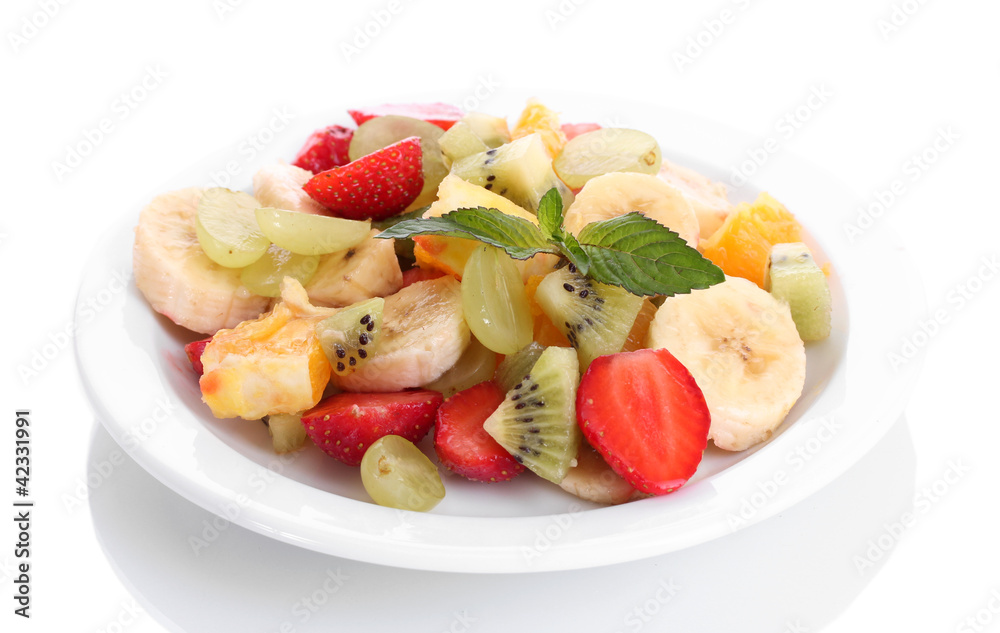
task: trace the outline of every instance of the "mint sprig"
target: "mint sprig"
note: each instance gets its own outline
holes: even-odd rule
[[[538,253],[549,253],[562,256],[575,265],[580,272],[598,282],[619,286],[636,295],[642,296],[683,294],[722,282],[725,278],[721,269],[692,248],[675,232],[636,212],[587,225],[576,237],[564,229],[562,201],[556,189],[551,189],[540,201],[537,226],[525,219],[505,214],[496,209],[483,207],[459,209],[434,218],[420,218],[404,220],[383,231],[376,237],[404,239],[419,235],[438,235],[477,240],[502,249],[515,259],[526,259]]]

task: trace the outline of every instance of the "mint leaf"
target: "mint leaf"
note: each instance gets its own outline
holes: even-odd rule
[[[580,248],[591,258],[590,277],[597,281],[619,286],[637,295],[671,295],[688,293],[694,289],[702,289],[724,281],[725,277],[722,271],[685,242],[678,234],[639,213],[632,212],[609,220],[588,224],[579,234]]]
[[[525,219],[505,214],[496,209],[478,207],[453,211],[439,217],[405,220],[387,229],[375,237],[384,239],[393,238],[407,238],[417,235],[438,235],[477,240],[504,249],[513,259],[527,259],[536,254],[544,252],[558,254],[558,249],[551,244],[539,228]]]
[[[537,213],[540,228],[549,239],[556,237],[562,225],[563,219],[563,204],[561,196],[556,188],[551,188],[540,200]]]
[[[582,248],[576,237],[560,227],[557,237],[562,253],[569,261],[575,265],[581,274],[585,276],[589,274],[591,263],[590,257]]]

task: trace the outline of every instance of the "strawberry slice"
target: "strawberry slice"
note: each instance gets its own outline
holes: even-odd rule
[[[211,342],[212,337],[187,343],[184,348],[188,359],[197,375],[201,376],[204,372],[204,368],[201,361],[201,357],[206,347]]]
[[[418,282],[428,280],[435,279],[444,276],[445,272],[435,269],[415,267],[402,272],[402,284],[401,289]]]
[[[464,112],[459,108],[450,104],[438,103],[428,104],[385,104],[374,107],[356,110],[348,110],[349,114],[359,126],[366,121],[380,116],[391,115],[405,116],[426,121],[447,130],[464,116]]]
[[[397,435],[416,443],[428,433],[434,421],[435,414],[442,401],[442,394],[426,389],[391,393],[341,393],[325,399],[301,416],[308,436],[327,454],[348,465],[359,466],[368,447],[382,436]]]
[[[334,215],[353,220],[381,220],[397,214],[405,209],[419,194],[423,186],[421,138],[413,136],[388,146],[340,167],[321,172],[308,181],[303,187],[309,196],[329,209]]]
[[[296,166],[311,171],[315,174],[348,164],[350,160],[348,154],[349,147],[354,131],[342,126],[335,125],[317,130],[309,136],[292,163]]]
[[[561,125],[561,130],[566,136],[568,140],[585,133],[601,129],[601,125],[594,123],[566,123]]]
[[[503,402],[505,394],[494,381],[486,381],[458,393],[447,399],[438,410],[434,438],[435,450],[441,463],[450,470],[473,481],[493,482],[509,480],[524,471],[524,467],[520,464],[483,429],[483,423]]]
[[[577,395],[577,420],[586,438],[602,455],[615,471],[639,491],[658,495],[672,492],[693,476],[707,445],[710,415],[701,390],[687,369],[666,349],[645,349],[599,357],[591,363],[583,377]]]

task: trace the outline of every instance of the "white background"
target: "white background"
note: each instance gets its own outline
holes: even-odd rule
[[[7,202],[0,224],[0,256],[10,292],[2,318],[5,362],[0,473],[13,473],[13,410],[31,408],[34,436],[33,619],[13,617],[13,531],[8,519],[0,533],[0,629],[22,631],[278,630],[284,621],[296,630],[435,631],[483,631],[569,627],[584,631],[644,630],[735,631],[1000,630],[1000,540],[996,539],[999,419],[996,407],[998,284],[994,278],[976,282],[983,258],[997,257],[1000,220],[994,195],[997,163],[1000,53],[995,32],[1000,10],[996,2],[724,0],[709,3],[565,1],[482,3],[451,1],[263,2],[47,2],[8,0],[2,10],[2,173]],[[867,458],[820,493],[782,515],[714,543],[640,563],[574,573],[472,579],[375,567],[309,554],[235,528],[208,561],[191,559],[184,537],[211,517],[178,498],[126,461],[109,484],[88,491],[82,481],[114,448],[95,421],[76,375],[72,346],[66,345],[33,377],[17,371],[70,324],[82,265],[96,239],[120,218],[133,217],[162,182],[213,150],[232,146],[264,126],[276,106],[299,112],[472,93],[485,79],[506,96],[539,96],[565,88],[689,110],[764,139],[817,88],[832,95],[781,147],[816,163],[871,205],[898,178],[907,185],[881,219],[900,234],[924,283],[930,314],[941,308],[948,319],[919,351],[925,366],[902,419]],[[918,516],[873,567],[859,571],[854,559],[909,510]],[[54,166],[106,116],[114,123],[79,166],[60,176]],[[295,602],[323,584],[327,569],[349,577],[316,612],[293,612]],[[941,130],[958,137],[912,180],[912,157],[932,145]],[[392,19],[356,51],[344,51],[375,14]],[[124,108],[118,96],[140,84],[152,68],[145,100]],[[682,587],[667,603],[650,603],[660,580]],[[945,486],[940,482],[955,462],[972,469]],[[954,299],[961,286],[981,289],[960,307]],[[900,346],[920,325],[900,323]],[[641,619],[626,619],[645,604],[655,606]],[[843,209],[845,223],[857,221],[857,209]],[[13,495],[7,474],[0,499]]]

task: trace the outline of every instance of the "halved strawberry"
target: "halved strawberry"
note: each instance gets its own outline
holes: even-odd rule
[[[445,275],[445,273],[436,269],[414,267],[402,272],[402,289],[414,283],[421,281],[435,279]]]
[[[315,174],[348,164],[350,160],[348,154],[348,150],[354,131],[342,126],[335,125],[317,130],[309,136],[292,163],[296,166],[311,171]]]
[[[431,103],[427,104],[385,104],[369,108],[347,111],[359,126],[366,121],[380,116],[391,115],[405,116],[426,121],[447,130],[466,114],[459,108],[450,104],[438,103]]]
[[[204,368],[201,361],[201,357],[206,347],[211,341],[212,337],[196,341],[186,344],[184,348],[188,359],[197,375],[201,376],[204,372]]]
[[[585,133],[601,129],[601,125],[594,123],[565,123],[561,125],[561,130],[566,136],[568,140]]]
[[[346,165],[318,173],[303,186],[308,195],[340,217],[356,220],[372,219],[379,220],[395,215],[404,210],[417,196],[423,187],[421,139],[414,136],[395,143],[356,160]]]
[[[458,393],[445,400],[438,410],[434,438],[435,450],[443,466],[456,473],[474,481],[493,482],[509,480],[524,471],[524,466],[520,464],[483,429],[483,423],[503,402],[505,394],[494,381],[486,381]]]
[[[683,484],[694,474],[706,447],[711,418],[701,390],[687,369],[666,349],[646,349],[597,357],[583,376],[577,395],[577,420],[586,438],[602,455],[615,471],[639,491],[659,495],[672,492]]]
[[[442,394],[429,390],[415,390],[393,393],[340,393],[325,399],[316,406],[301,415],[307,434],[324,452],[346,464],[356,466],[360,465],[365,452],[372,443],[385,435],[397,435],[415,443],[425,436],[434,422],[435,413],[442,402]]]

